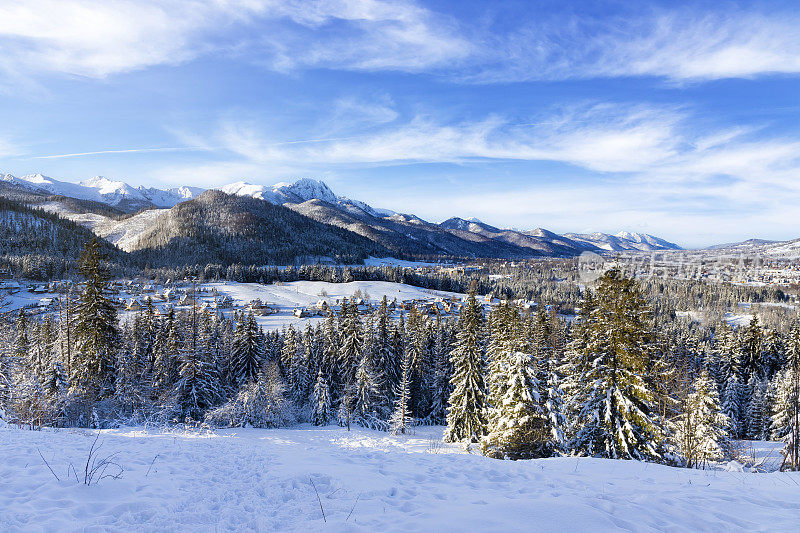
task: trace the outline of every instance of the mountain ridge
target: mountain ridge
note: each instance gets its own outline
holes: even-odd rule
[[[676,250],[681,248],[663,239],[647,234],[622,231],[614,235],[603,233],[580,234],[574,233],[559,234],[542,228],[523,230],[498,228],[475,218],[452,217],[438,224],[424,220],[417,216],[373,207],[364,202],[337,195],[322,181],[309,178],[302,178],[292,182],[280,182],[270,186],[239,181],[214,189],[233,196],[254,198],[277,206],[283,206],[313,220],[352,231],[377,243],[396,254],[517,258],[547,256],[573,257],[587,251],[594,252]],[[73,205],[68,209],[54,199],[45,208],[95,230],[98,234],[129,250],[140,234],[147,231],[148,227],[175,206],[197,198],[207,191],[197,187],[177,187],[166,189],[131,185],[99,176],[76,183],[58,180],[38,173],[17,177],[10,174],[0,175],[0,184],[54,197],[74,198],[87,203],[86,212]],[[97,205],[107,205],[123,214],[109,217],[98,210]]]

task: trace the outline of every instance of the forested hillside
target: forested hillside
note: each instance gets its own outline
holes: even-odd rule
[[[84,227],[38,208],[33,208],[12,200],[0,197],[0,265],[11,268],[15,276],[31,279],[44,280],[63,277],[68,274],[76,272],[76,261],[84,244],[94,238],[94,234]],[[123,263],[127,261],[125,254],[102,240],[102,251],[113,263]]]
[[[166,266],[178,264],[291,264],[299,260],[312,263],[325,258],[347,263],[356,263],[371,255],[387,255],[388,251],[383,247],[347,230],[318,222],[280,206],[253,198],[232,196],[219,191],[207,191],[196,199],[179,204],[157,219],[132,247],[134,257],[141,262],[156,266]]]

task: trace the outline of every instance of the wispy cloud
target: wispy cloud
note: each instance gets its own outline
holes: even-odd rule
[[[317,143],[292,145],[268,136],[255,125],[245,122],[227,121],[216,129],[217,133],[207,143],[222,147],[232,153],[255,162],[288,164],[299,161],[309,165],[377,165],[444,162],[457,163],[480,160],[560,161],[603,172],[630,172],[641,170],[675,155],[680,141],[675,131],[681,116],[677,110],[648,108],[644,106],[621,107],[604,105],[593,105],[566,110],[543,121],[519,123],[498,115],[490,115],[481,120],[444,123],[429,115],[417,115],[413,119],[400,123],[393,122],[370,133],[342,138],[316,139]]]
[[[756,8],[729,8],[713,11],[687,7],[672,9],[630,8],[619,14],[600,18],[566,9],[555,13],[533,4],[521,18],[499,15],[496,27],[459,17],[459,12],[441,13],[415,2],[396,0],[108,0],[102,3],[89,0],[31,0],[0,3],[0,72],[17,82],[38,74],[57,73],[97,78],[163,64],[177,64],[214,53],[282,72],[313,68],[373,71],[433,72],[454,80],[482,83],[551,79],[640,76],[656,76],[679,82],[748,77],[771,73],[800,74],[800,14],[795,9],[760,11]]]
[[[627,10],[624,14],[602,18],[569,14],[548,15],[523,22],[514,30],[491,37],[493,53],[487,52],[485,65],[477,65],[473,73],[465,76],[465,80],[486,83],[508,81],[613,77],[654,76],[680,82],[735,78],[748,78],[765,74],[800,74],[800,34],[795,30],[800,22],[800,14],[795,10],[777,10],[767,13],[719,4],[720,10],[705,11],[701,8],[653,9],[645,7]]]
[[[422,70],[468,55],[469,44],[426,9],[409,3],[383,0],[362,0],[351,2],[332,0],[108,0],[104,2],[89,0],[28,0],[0,3],[0,71],[9,76],[43,73],[62,73],[96,78],[162,64],[178,64],[202,55],[222,53],[263,64],[278,70],[313,67],[377,70]]]
[[[210,150],[208,147],[160,147],[156,148],[144,148],[122,149],[117,149],[93,151],[86,152],[33,156],[29,159],[58,159],[79,157],[114,154],[128,154],[143,153],[166,152],[204,151]]]

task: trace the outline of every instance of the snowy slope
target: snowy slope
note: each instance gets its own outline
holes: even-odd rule
[[[142,234],[149,229],[155,220],[160,216],[168,211],[167,209],[149,209],[136,214],[126,219],[120,221],[109,219],[93,227],[92,230],[98,235],[118,246],[122,250],[130,252],[135,248],[135,243]]]
[[[622,231],[614,235],[598,232],[587,234],[566,233],[563,236],[575,241],[589,244],[606,251],[632,251],[679,250],[679,246],[660,238],[647,234]]]
[[[82,480],[83,464],[96,433],[87,430],[33,431],[0,428],[0,531],[346,531],[350,532],[509,531],[797,531],[800,484],[796,473],[757,474],[680,469],[645,463],[584,458],[567,458],[512,462],[465,453],[460,446],[441,444],[441,427],[418,428],[415,435],[395,437],[369,430],[303,426],[297,429],[266,430],[240,429],[201,434],[127,428],[100,432],[100,458],[116,452],[115,461],[124,468],[121,479],[105,479],[90,487],[76,481],[70,463]],[[40,457],[39,450],[60,480],[56,479]]]
[[[351,297],[358,291],[376,306],[385,295],[390,300],[431,299],[450,296],[465,298],[464,294],[432,290],[399,283],[376,281],[357,281],[346,283],[333,283],[318,281],[296,281],[282,284],[263,285],[254,283],[220,282],[202,284],[209,292],[213,289],[223,296],[229,296],[238,304],[244,305],[258,298],[264,303],[271,304],[280,310],[278,314],[256,317],[259,325],[268,330],[279,329],[290,324],[303,329],[306,322],[316,323],[323,319],[318,317],[298,319],[292,314],[295,308],[310,307],[315,306],[321,299],[333,305],[336,301]]]

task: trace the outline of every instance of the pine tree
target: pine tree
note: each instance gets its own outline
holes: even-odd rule
[[[750,401],[748,404],[745,418],[747,425],[747,436],[752,439],[761,440],[765,438],[768,431],[768,411],[766,387],[766,382],[759,379],[755,375],[751,377],[748,388],[751,392]]]
[[[349,304],[346,299],[342,305],[340,318],[341,322],[341,346],[338,352],[338,366],[340,374],[341,385],[343,392],[339,400],[339,420],[349,429],[357,394],[355,378],[358,367],[363,355],[364,343],[364,333],[357,307],[353,299]]]
[[[400,379],[395,394],[395,403],[394,410],[390,418],[389,423],[390,433],[394,435],[406,433],[413,422],[411,410],[409,405],[411,393],[410,388],[411,361],[412,353],[407,349],[403,356],[402,361]]]
[[[246,315],[240,315],[234,335],[232,346],[232,354],[235,377],[239,385],[249,382],[256,382],[264,361],[264,342],[260,335],[259,329],[253,313],[251,312]]]
[[[484,376],[483,329],[483,315],[482,310],[475,297],[474,289],[470,291],[467,303],[461,314],[455,347],[451,353],[451,361],[454,369],[451,381],[452,391],[449,400],[449,409],[447,417],[447,427],[444,436],[446,442],[468,441],[477,443],[486,432],[486,396]]]
[[[571,325],[568,335],[569,340],[565,349],[563,364],[559,365],[558,372],[565,378],[560,385],[560,390],[564,399],[564,415],[566,419],[565,433],[564,437],[566,442],[572,441],[583,423],[580,414],[588,398],[589,389],[582,380],[589,369],[589,358],[588,347],[590,339],[590,327],[592,323],[592,316],[595,306],[592,293],[587,287],[578,315]]]
[[[368,358],[364,357],[356,372],[355,381],[355,398],[353,408],[353,417],[360,423],[366,425],[370,425],[370,421],[376,419],[375,399],[378,389],[373,376],[373,372]]]
[[[379,390],[386,392],[385,397],[381,398],[381,406],[387,416],[391,410],[394,398],[394,391],[399,381],[399,367],[398,362],[402,359],[393,351],[392,340],[392,335],[388,304],[385,294],[375,315],[375,326],[372,344],[373,348],[377,379],[380,381]]]
[[[525,459],[551,456],[554,450],[547,415],[542,405],[542,398],[539,392],[539,384],[531,356],[516,351],[507,358],[508,364],[502,371],[502,375],[506,381],[502,398],[498,398],[498,404],[494,407],[488,434],[481,442],[482,453],[491,457],[513,459]]]
[[[732,372],[725,384],[722,396],[722,410],[729,421],[729,432],[732,437],[739,439],[746,430],[746,426],[743,422],[743,411],[742,400],[743,396],[741,383],[739,381],[737,372]]]
[[[85,279],[76,312],[74,332],[76,337],[77,351],[74,367],[74,386],[95,399],[103,390],[113,386],[114,374],[114,355],[119,342],[119,334],[117,328],[116,310],[109,298],[105,295],[109,276],[102,262],[104,258],[101,253],[99,240],[93,238],[85,246],[79,260],[80,272]]]
[[[330,421],[330,411],[331,407],[329,387],[321,368],[317,374],[317,378],[313,393],[313,403],[314,409],[312,415],[312,423],[317,426],[322,426],[327,425]]]
[[[210,313],[204,312],[197,317],[197,336],[196,341],[190,344],[185,344],[180,353],[179,378],[175,387],[175,397],[185,417],[195,420],[201,420],[206,411],[212,408],[224,398],[221,373],[218,362],[215,358],[212,342],[212,322]]]
[[[688,468],[696,468],[710,461],[716,461],[723,457],[722,447],[728,436],[729,420],[721,411],[716,385],[707,372],[703,371],[693,384],[693,391],[686,396],[683,406],[683,412],[675,418],[672,424],[675,440]]]
[[[450,394],[450,381],[452,373],[448,356],[450,351],[446,335],[444,322],[437,313],[433,351],[434,363],[433,403],[431,415],[431,418],[434,423],[441,424],[446,421],[447,407]]]
[[[787,340],[787,352],[786,365],[782,373],[776,375],[777,382],[774,406],[772,412],[772,437],[782,439],[786,444],[782,469],[800,470],[800,324],[795,323],[790,330]]]
[[[179,366],[178,357],[179,351],[184,343],[175,314],[174,308],[170,307],[163,321],[160,326],[154,342],[154,366],[152,379],[153,389],[160,395],[171,392],[173,386],[177,380]]]
[[[578,418],[580,425],[571,446],[575,449],[596,456],[625,459],[656,460],[662,458],[659,448],[662,432],[661,423],[654,408],[654,395],[646,386],[645,375],[649,361],[650,312],[633,280],[624,278],[619,271],[611,269],[601,277],[594,309],[590,317],[588,342],[585,348],[589,366],[580,379],[588,388]]]
[[[740,358],[741,372],[740,377],[747,379],[752,375],[766,376],[767,370],[762,359],[762,343],[763,333],[759,322],[758,315],[755,315],[745,329],[742,336],[741,349],[741,360]]]

